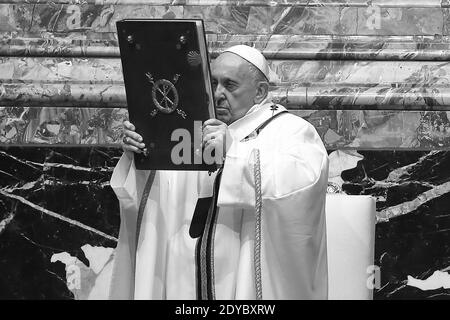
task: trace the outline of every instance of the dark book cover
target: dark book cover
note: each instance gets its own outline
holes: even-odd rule
[[[137,169],[186,170],[213,170],[217,167],[208,159],[204,159],[201,144],[201,123],[210,118],[215,118],[214,109],[214,99],[211,84],[208,54],[202,20],[183,20],[128,19],[116,22],[130,122],[134,124],[138,133],[143,137],[149,154],[135,154],[135,164]]]

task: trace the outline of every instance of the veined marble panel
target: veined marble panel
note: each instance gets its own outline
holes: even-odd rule
[[[375,263],[379,268],[380,281],[374,293],[375,299],[448,299],[450,292],[448,284],[450,265],[450,216],[448,210],[450,203],[450,179],[448,167],[450,163],[450,153],[433,151],[429,152],[376,151],[357,151],[363,158],[355,168],[345,171],[341,174],[343,190],[350,194],[369,194],[377,198],[377,218],[375,246]]]
[[[82,275],[78,270],[66,269],[63,263],[57,261],[64,261],[64,255],[56,256],[62,253],[76,257],[92,270],[88,272],[83,272],[83,282],[95,281],[96,262],[88,257],[85,245],[106,248],[114,248],[117,243],[119,220],[118,202],[109,185],[112,169],[121,153],[120,149],[64,148],[0,148],[0,271],[0,299],[73,299],[74,295],[69,288],[77,283],[71,283],[70,276]]]
[[[450,148],[450,112],[415,111],[375,110],[290,110],[293,114],[300,116],[314,125],[328,149],[340,148],[351,149],[419,149],[429,150]],[[51,145],[55,144],[73,145],[120,145],[123,130],[122,123],[128,116],[127,110],[119,108],[112,109],[78,108],[34,108],[12,107],[10,108],[0,108],[0,144],[8,145],[27,144],[40,144]]]
[[[77,147],[72,148],[50,147],[0,147],[0,244],[0,285],[0,299],[89,299],[102,296],[96,284],[101,277],[110,274],[111,251],[116,245],[119,223],[119,213],[118,202],[108,183],[114,167],[121,153],[120,148]],[[374,299],[393,299],[442,298],[448,296],[449,292],[442,277],[427,285],[426,280],[438,272],[442,275],[448,275],[450,260],[450,217],[447,209],[450,203],[449,173],[447,169],[450,164],[450,152],[341,150],[330,152],[330,176],[341,185],[346,193],[373,195],[377,200],[377,217],[382,218],[387,210],[399,208],[398,215],[387,220],[379,219],[376,226],[375,263],[379,268],[380,282],[375,284]]]
[[[326,35],[280,35],[276,34],[268,35],[218,35],[208,34],[207,39],[211,54],[214,57],[227,47],[237,44],[245,44],[253,46],[262,51],[266,58],[274,60],[283,60],[287,59],[298,60],[320,59],[325,60],[339,60],[343,59],[368,60],[448,60],[450,38],[446,36],[384,36]]]
[[[338,148],[361,149],[423,149],[427,150],[444,149],[448,150],[450,146],[450,112],[416,112],[408,111],[404,112],[390,111],[363,111],[359,110],[333,111],[320,110],[312,111],[302,111],[294,112],[314,125],[328,149]]]
[[[340,86],[357,87],[373,87],[387,85],[394,88],[411,86],[432,88],[450,86],[450,63],[446,61],[359,61],[337,60],[270,60],[269,64],[273,73],[272,78],[274,84],[281,86],[289,85],[293,87],[297,85],[324,86],[332,88]],[[33,57],[21,58],[0,57],[0,84],[29,83],[38,84],[42,83],[55,84],[123,84],[123,78],[120,58],[96,58]]]
[[[25,33],[33,33],[37,35],[44,33],[63,33],[69,38],[77,34],[83,35],[88,39],[97,33],[114,33],[116,30],[115,21],[126,18],[199,18],[205,20],[205,28],[208,33],[231,34],[323,34],[346,35],[424,35],[447,34],[447,8],[435,7],[395,7],[367,6],[363,7],[323,5],[315,6],[260,6],[249,4],[245,6],[227,5],[186,5],[182,4],[167,5],[121,4],[117,5],[113,3],[95,4],[82,2],[69,4],[45,3],[0,4],[0,32],[15,32],[22,36]]]
[[[271,90],[276,100],[292,109],[379,109],[402,108],[410,110],[447,110],[450,103],[450,64],[446,61],[360,61],[338,60],[270,60],[273,73],[271,77],[273,81]],[[126,106],[125,90],[123,84],[120,59],[46,58],[22,58],[18,59],[5,57],[0,59],[0,105],[11,107],[21,106],[91,107],[101,107],[110,108]]]
[[[249,5],[266,6],[299,6],[312,7],[321,6],[366,7],[370,6],[391,7],[445,7],[449,6],[448,0],[373,0],[370,3],[364,0],[325,0],[312,2],[311,0],[280,0],[276,1],[270,0],[147,0],[84,0],[83,3],[90,4],[114,4],[118,5],[122,4],[173,5],[187,5],[191,6],[200,5],[233,5],[237,6],[241,5],[245,6]],[[77,0],[0,0],[0,3],[12,3],[21,4],[25,3],[38,4],[46,4],[50,3],[63,4],[78,4],[81,2]]]
[[[382,85],[374,87],[341,85],[327,87],[322,85],[312,86],[297,85],[292,87],[278,86],[271,88],[271,92],[274,102],[282,104],[291,109],[345,110],[419,110],[448,111],[450,107],[450,88],[441,86],[427,87],[415,87],[414,85],[393,87],[388,85]],[[1,96],[0,107],[10,107],[21,106],[25,107],[52,106],[68,108],[109,108],[126,107],[126,98],[124,85],[106,84],[87,85],[89,84],[55,83],[6,83],[0,84],[0,90]]]
[[[447,61],[443,62],[425,61],[364,61],[320,60],[313,61],[309,60],[270,60],[270,66],[280,79],[280,83],[300,84],[305,83],[320,84],[326,86],[356,84],[369,87],[386,84],[395,86],[412,84],[419,86],[426,83],[429,87],[443,85],[447,86],[450,81],[450,65]]]
[[[123,133],[123,121],[128,118],[128,113],[127,109],[111,108],[90,109],[86,108],[24,108],[20,107],[4,108],[0,108],[0,142],[3,144],[51,144],[82,145],[97,144],[104,145],[119,144]]]
[[[415,8],[407,7],[385,8],[376,6],[365,8],[343,8],[341,15],[341,34],[374,35],[432,35],[436,34],[443,35],[448,35],[447,23],[447,9],[437,8]]]
[[[206,34],[207,43],[211,56],[215,57],[226,48],[238,44],[246,44],[259,48],[268,59],[286,60],[285,59],[303,60],[307,59],[338,60],[344,59],[351,60],[450,60],[450,38],[446,36],[376,36],[300,35],[222,34]],[[68,57],[121,57],[117,41],[114,34],[103,33],[95,34],[88,40],[84,35],[69,37],[51,34],[43,34],[42,37],[31,34],[22,36],[18,36],[12,32],[0,32],[0,55],[18,57],[25,56]],[[98,34],[98,39],[94,38]]]

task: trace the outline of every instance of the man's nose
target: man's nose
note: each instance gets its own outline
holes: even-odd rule
[[[217,102],[220,98],[224,97],[224,92],[223,88],[224,89],[222,85],[218,84],[215,89],[214,92],[214,97]]]

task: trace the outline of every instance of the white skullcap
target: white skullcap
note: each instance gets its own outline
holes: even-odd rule
[[[226,52],[230,52],[235,54],[246,60],[260,70],[269,82],[270,76],[270,69],[267,61],[263,55],[260,51],[252,47],[245,45],[235,45],[223,51]]]

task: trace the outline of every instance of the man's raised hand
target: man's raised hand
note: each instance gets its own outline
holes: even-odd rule
[[[135,126],[127,120],[123,122],[124,130],[124,136],[122,142],[122,149],[126,152],[130,152],[141,153],[146,152],[145,143],[144,145],[142,136],[135,132]]]
[[[217,153],[217,151],[221,152],[222,156],[225,157],[227,151],[230,145],[232,140],[228,130],[228,126],[223,122],[217,119],[209,119],[204,122],[203,127],[202,143],[205,150],[215,149]]]

